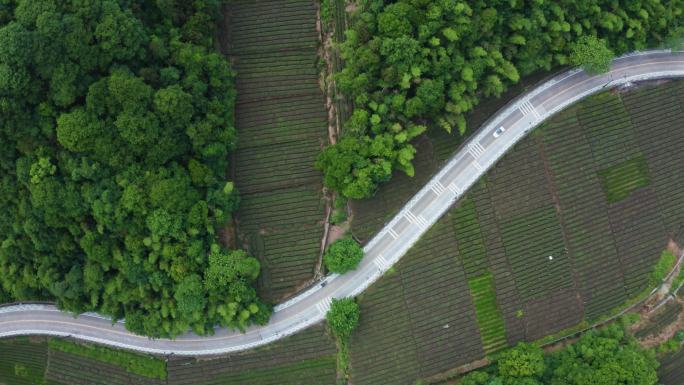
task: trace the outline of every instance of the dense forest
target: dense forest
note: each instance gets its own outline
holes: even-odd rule
[[[473,372],[465,377],[459,384],[464,385],[572,385],[612,385],[623,384],[656,385],[658,381],[656,369],[659,365],[654,351],[642,348],[634,338],[618,323],[614,323],[602,329],[589,331],[576,342],[557,351],[545,355],[541,348],[530,344],[521,344],[500,354],[496,364],[484,370]]]
[[[591,48],[604,47],[595,52],[618,54],[660,45],[676,37],[684,23],[684,0],[563,0],[559,1],[483,0],[358,0],[350,29],[340,47],[345,67],[335,78],[338,86],[354,104],[354,112],[344,125],[343,134],[337,144],[327,147],[319,156],[316,166],[324,171],[326,185],[348,197],[360,199],[373,195],[379,183],[389,180],[394,169],[413,175],[412,160],[416,151],[410,141],[425,131],[428,125],[437,125],[454,134],[463,136],[466,132],[465,114],[473,109],[481,98],[498,96],[522,77],[540,70],[548,70],[572,63],[573,53],[591,52]],[[594,43],[589,47],[580,47],[584,42]]]
[[[0,205],[3,215],[0,221],[0,274],[2,300],[48,299],[73,312],[94,310],[126,321],[127,329],[152,336],[173,336],[191,329],[201,334],[210,333],[214,325],[243,328],[252,322],[265,323],[270,315],[269,307],[260,302],[252,285],[260,270],[259,262],[240,250],[228,250],[217,242],[217,230],[226,224],[239,202],[237,192],[227,177],[228,154],[236,145],[233,111],[235,100],[234,72],[213,46],[220,1],[145,0],[0,0]]]

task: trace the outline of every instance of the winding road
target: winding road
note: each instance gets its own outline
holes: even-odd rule
[[[60,311],[51,305],[13,305],[0,308],[0,337],[23,335],[45,335],[66,336],[122,348],[151,353],[199,356],[241,351],[278,340],[323,320],[333,298],[353,297],[359,294],[379,278],[410,249],[413,244],[506,152],[539,123],[582,98],[605,89],[635,81],[663,78],[684,77],[684,51],[647,51],[626,55],[615,59],[609,73],[591,76],[579,69],[570,70],[550,79],[512,101],[490,118],[468,142],[464,143],[445,165],[364,248],[365,256],[357,269],[343,275],[331,274],[314,286],[276,307],[270,322],[265,326],[251,327],[244,333],[223,328],[218,330],[213,336],[202,337],[189,333],[174,339],[151,339],[128,332],[122,322],[113,323],[108,318],[92,313],[83,314],[77,317]],[[503,132],[495,134],[502,126]]]

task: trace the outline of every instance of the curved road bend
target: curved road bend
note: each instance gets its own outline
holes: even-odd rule
[[[251,327],[244,333],[219,328],[214,336],[200,337],[190,333],[180,336],[176,340],[162,339],[153,340],[127,332],[121,321],[113,325],[109,319],[92,313],[83,314],[76,318],[49,305],[17,305],[0,308],[0,337],[29,334],[67,336],[117,347],[158,354],[195,355],[210,355],[245,350],[277,340],[323,320],[333,298],[356,296],[374,282],[398,260],[456,200],[508,150],[540,122],[582,98],[607,88],[633,81],[684,76],[684,52],[648,51],[616,58],[609,73],[593,76],[577,69],[566,72],[549,80],[513,101],[491,118],[404,207],[364,248],[366,255],[357,269],[344,275],[330,275],[313,287],[290,300],[277,306],[268,325],[260,327]],[[496,137],[492,134],[501,126],[506,130]]]

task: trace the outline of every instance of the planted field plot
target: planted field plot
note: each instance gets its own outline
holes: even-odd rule
[[[486,274],[476,278],[470,279],[468,283],[475,308],[478,325],[482,339],[483,347],[485,351],[495,351],[506,346],[506,339],[504,322],[496,300],[496,294],[493,282],[493,278],[491,274]]]
[[[242,353],[233,354],[214,359],[203,359],[199,360],[184,358],[170,359],[168,366],[168,384],[173,385],[213,384],[228,385],[328,385],[336,383],[336,353],[334,341],[325,333],[323,326],[316,326],[270,345]]]
[[[426,133],[415,139],[412,143],[417,150],[413,163],[415,170],[415,177],[408,177],[402,172],[395,172],[389,182],[382,184],[374,196],[368,199],[357,201],[350,201],[355,214],[351,229],[354,236],[365,243],[374,234],[408,201],[454,152],[462,142],[461,137],[447,133],[443,128],[431,126]],[[475,110],[468,113],[466,117],[469,130],[475,130],[509,101],[517,96],[527,88],[540,80],[548,74],[540,72],[530,75],[511,87],[499,98],[488,98],[482,101]]]
[[[156,379],[129,372],[120,366],[94,359],[85,357],[75,354],[67,353],[53,349],[49,349],[49,364],[45,376],[48,384],[59,383],[57,384],[82,385],[128,385],[132,384],[141,385],[159,385],[166,384],[165,380]]]
[[[28,338],[22,337],[21,338],[7,339],[0,340],[0,383],[16,385],[31,385],[42,384],[47,362],[47,344],[45,339],[37,337]]]
[[[609,203],[615,203],[628,197],[632,191],[636,190],[649,184],[649,175],[648,166],[643,156],[638,156],[598,172],[604,192]]]
[[[659,359],[661,365],[658,369],[658,380],[664,385],[681,385],[684,377],[684,348],[675,353],[670,354],[667,356]]]
[[[284,298],[312,277],[319,254],[325,216],[321,198],[322,175],[314,168],[315,159],[327,137],[327,115],[324,98],[318,83],[318,55],[319,35],[316,29],[316,11],[313,0],[286,0],[232,1],[227,8],[228,22],[229,55],[237,72],[237,89],[236,124],[239,134],[238,149],[235,158],[235,179],[242,198],[241,207],[237,215],[239,237],[252,253],[261,260],[263,272],[259,285],[261,297],[276,302]]]
[[[562,221],[568,250],[572,257],[573,267],[572,273],[581,298],[585,318],[595,319],[608,310],[622,303],[627,299],[624,287],[624,281],[608,215],[608,204],[596,176],[596,168],[593,162],[591,147],[575,114],[575,109],[571,109],[555,117],[544,127],[542,139],[550,166],[550,171],[557,198],[562,211]]]
[[[417,378],[426,377],[479,358],[484,354],[468,285],[457,250],[456,242],[449,217],[441,219],[398,264],[395,268],[363,294],[360,299],[361,315],[360,324],[353,334],[350,346],[353,384],[399,384],[410,383]]]
[[[680,234],[684,219],[684,157],[677,149],[684,147],[684,82],[675,82],[657,87],[645,86],[623,94],[609,93],[590,98],[557,115],[511,151],[399,262],[395,273],[381,279],[361,299],[362,316],[360,328],[351,345],[353,382],[361,384],[384,383],[407,383],[436,374],[440,366],[428,367],[421,365],[424,354],[417,347],[416,332],[439,312],[451,311],[451,305],[427,306],[432,299],[407,300],[428,286],[435,297],[449,298],[435,293],[455,285],[454,278],[467,281],[468,287],[459,287],[459,293],[468,293],[459,311],[470,314],[460,328],[476,324],[478,341],[441,353],[456,366],[463,362],[452,356],[482,356],[508,344],[523,340],[536,340],[585,321],[591,322],[609,313],[647,288],[651,271],[670,238]],[[409,282],[406,278],[408,266],[422,266],[413,273],[421,278]],[[442,266],[455,260],[458,267],[450,270]],[[440,358],[430,354],[431,362],[439,362]],[[451,228],[450,232],[444,231],[445,221]]]
[[[622,98],[632,121],[640,148],[648,164],[651,183],[650,187],[656,194],[660,213],[667,229],[679,229],[684,223],[684,154],[681,150],[684,145],[684,135],[682,135],[682,126],[684,119],[684,82],[673,82],[668,84],[644,88],[636,92],[625,94]]]
[[[671,302],[659,309],[657,314],[650,319],[647,326],[639,330],[635,334],[636,337],[641,339],[655,335],[662,332],[664,328],[676,321],[683,309],[682,304],[677,302]]]
[[[437,163],[434,156],[433,141],[424,135],[414,143],[417,152],[413,162],[415,169],[415,177],[409,177],[402,172],[396,171],[392,174],[392,179],[381,188],[373,197],[358,201],[351,201],[351,205],[354,216],[352,232],[354,236],[364,242],[368,240],[428,181],[430,177],[437,169]]]

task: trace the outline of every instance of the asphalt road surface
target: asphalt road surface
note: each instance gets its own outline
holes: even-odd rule
[[[609,73],[591,76],[580,70],[572,70],[552,78],[514,100],[492,117],[468,142],[464,143],[451,159],[364,248],[365,256],[356,270],[342,275],[329,275],[324,280],[290,300],[277,306],[269,323],[265,326],[249,328],[245,333],[220,328],[213,336],[202,337],[189,333],[174,339],[151,339],[126,332],[122,321],[114,324],[107,318],[90,312],[77,317],[60,311],[51,305],[14,305],[0,308],[0,337],[29,334],[67,336],[98,343],[150,353],[185,355],[210,355],[245,350],[277,340],[323,320],[333,298],[354,297],[382,276],[448,209],[456,200],[530,130],[545,119],[582,98],[605,89],[635,81],[663,78],[684,77],[684,52],[649,51],[616,58]],[[494,132],[502,127],[504,131],[495,137]]]

